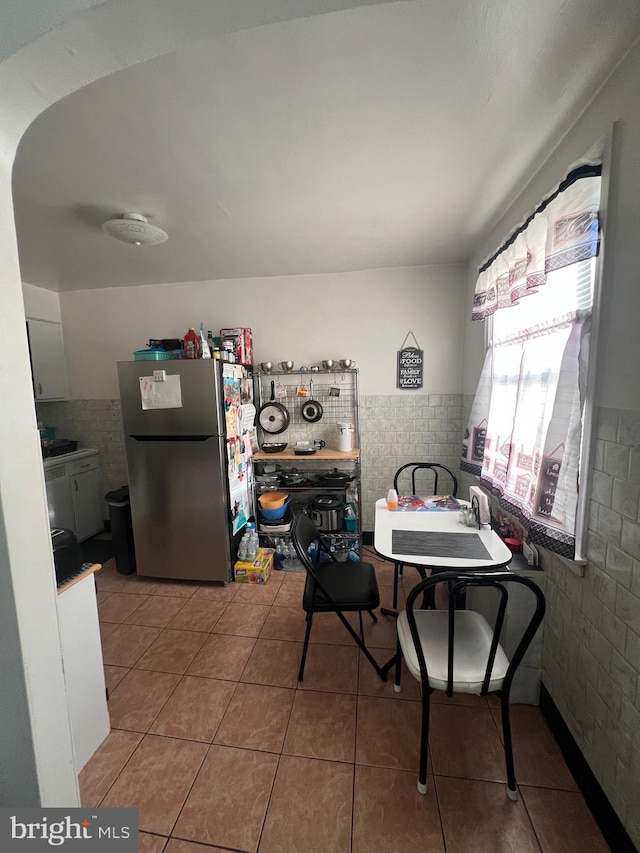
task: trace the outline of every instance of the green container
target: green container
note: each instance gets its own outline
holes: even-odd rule
[[[142,349],[134,352],[134,361],[154,361],[169,360],[173,359],[173,354],[159,349]]]

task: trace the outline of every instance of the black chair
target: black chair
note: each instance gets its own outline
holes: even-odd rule
[[[508,797],[514,800],[518,797],[514,768],[509,709],[509,695],[515,673],[544,616],[545,600],[541,589],[530,579],[506,572],[475,570],[471,572],[441,572],[419,583],[409,594],[405,610],[399,614],[397,623],[398,641],[394,690],[400,692],[401,663],[403,656],[411,674],[421,682],[422,706],[422,724],[418,784],[419,793],[426,793],[430,695],[436,689],[445,691],[448,696],[458,692],[482,695],[495,694],[500,698],[507,780]],[[529,620],[524,626],[517,646],[510,661],[499,642],[508,600],[507,586],[513,583],[523,585],[531,591],[535,607]],[[470,586],[494,588],[499,596],[495,626],[491,627],[482,615],[472,610],[456,610],[456,598]],[[446,583],[449,587],[449,610],[414,609],[418,595],[439,583]]]
[[[443,464],[432,462],[411,462],[403,465],[396,471],[394,478],[394,488],[398,494],[410,494],[415,495],[440,494],[438,488],[441,476],[447,481],[445,486],[450,487],[446,493],[456,497],[458,488],[458,479],[452,470]],[[395,562],[394,569],[393,596],[393,609],[397,609],[398,587],[399,579],[403,571],[403,564]],[[418,479],[424,483],[424,475],[426,471],[430,483],[429,488],[420,490],[415,476],[421,472]],[[425,568],[416,566],[422,578],[426,577]],[[409,474],[411,487],[410,491],[403,487],[403,483],[409,482]],[[392,611],[384,611],[387,615],[391,615]],[[450,477],[451,483],[447,482]]]
[[[297,554],[307,573],[302,602],[307,624],[298,680],[303,681],[305,663],[314,614],[321,612],[335,612],[383,681],[387,680],[386,671],[382,670],[365,645],[362,618],[363,611],[368,612],[374,622],[378,620],[373,611],[380,603],[379,592],[374,568],[371,564],[363,562],[338,562],[325,545],[316,527],[307,515],[301,513],[295,518],[292,530],[292,541]],[[344,615],[348,612],[357,612],[359,616],[359,636]],[[313,562],[309,555],[309,548],[317,542],[316,558]],[[328,561],[319,560],[322,553],[328,555]]]

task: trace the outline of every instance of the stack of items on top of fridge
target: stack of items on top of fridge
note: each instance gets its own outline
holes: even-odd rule
[[[138,361],[155,360],[215,358],[232,363],[248,366],[253,365],[253,349],[251,329],[242,327],[234,328],[220,328],[218,336],[214,336],[211,330],[205,331],[204,324],[200,323],[198,331],[195,327],[190,327],[183,338],[150,338],[147,347],[134,352],[134,359]]]

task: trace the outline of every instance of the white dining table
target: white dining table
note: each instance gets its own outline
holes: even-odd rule
[[[512,558],[512,553],[495,531],[488,525],[469,527],[460,523],[458,511],[451,510],[435,511],[391,511],[387,509],[386,500],[382,498],[376,501],[374,529],[374,548],[379,555],[387,560],[421,569],[427,569],[444,571],[458,569],[472,570],[476,568],[497,569],[506,566]]]

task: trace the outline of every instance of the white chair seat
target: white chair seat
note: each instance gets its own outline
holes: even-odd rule
[[[455,612],[455,629],[453,679],[453,690],[457,692],[479,694],[483,685],[493,633],[487,621],[477,612],[462,610]],[[431,689],[446,690],[448,685],[448,610],[414,610],[418,631],[424,655]],[[397,625],[398,637],[408,669],[417,680],[421,678],[417,655],[411,635],[406,612],[402,611],[398,616]],[[509,663],[502,647],[498,645],[488,690],[493,691],[501,688]]]

